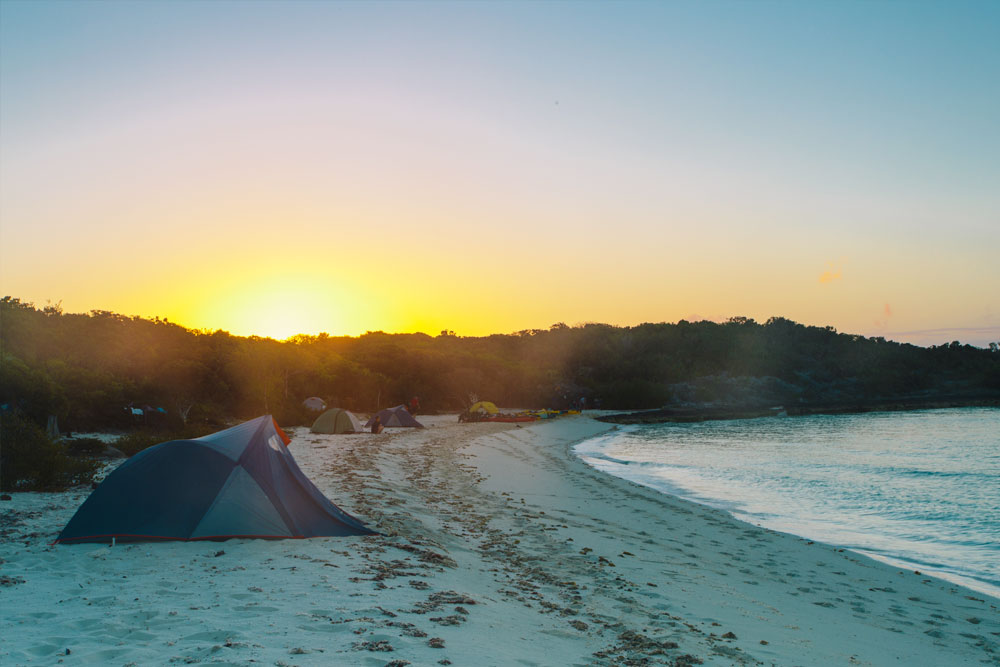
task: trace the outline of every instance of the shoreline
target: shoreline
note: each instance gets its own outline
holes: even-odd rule
[[[871,537],[881,534],[869,527],[865,530],[859,530],[861,537],[854,535],[852,540],[842,540],[823,523],[811,522],[804,523],[798,515],[776,510],[749,509],[744,505],[745,497],[724,494],[723,487],[729,484],[715,480],[719,487],[695,491],[671,477],[651,477],[642,474],[643,465],[633,466],[634,461],[621,461],[604,451],[601,444],[593,449],[582,448],[589,440],[573,447],[573,453],[598,471],[685,501],[719,510],[745,524],[761,527],[798,538],[834,545],[899,569],[919,570],[924,574],[971,590],[1000,602],[1000,580],[990,578],[990,573],[958,565],[929,560],[930,554],[920,552],[919,545],[911,545],[911,550],[880,551],[877,544],[866,542],[864,535]],[[651,425],[643,424],[623,424],[621,433]],[[847,525],[842,521],[838,526],[843,528]],[[598,436],[594,442],[604,440]],[[976,409],[969,407],[954,410]]]
[[[1000,660],[1000,613],[995,602],[943,581],[919,576],[843,550],[743,523],[721,511],[668,496],[591,468],[571,451],[576,443],[615,427],[586,417],[565,417],[524,427],[513,424],[458,424],[455,415],[427,417],[427,430],[392,430],[387,435],[319,436],[294,428],[291,448],[301,468],[331,500],[385,535],[360,538],[118,545],[46,545],[89,493],[18,494],[7,504],[0,532],[0,576],[11,583],[0,585],[2,664],[148,664],[216,662],[297,665],[638,665],[819,665],[840,664],[977,665]]]
[[[792,417],[818,415],[859,414],[874,412],[894,412],[976,407],[1000,408],[1000,396],[986,395],[970,397],[906,398],[878,400],[865,403],[857,402],[836,402],[766,407],[760,406],[725,406],[721,407],[709,405],[676,407],[665,407],[657,409],[615,413],[596,417],[600,421],[618,424],[640,424],[698,422],[704,421],[750,419],[773,417]]]
[[[923,602],[932,607],[954,605],[961,609],[971,602],[981,603],[991,616],[992,628],[982,645],[984,662],[997,661],[1000,623],[998,601],[942,579],[931,579],[841,548],[746,523],[721,510],[676,497],[593,468],[572,452],[581,439],[565,441],[562,448],[569,466],[602,485],[616,487],[619,495],[647,502],[676,516],[691,515],[684,522],[701,521],[708,535],[684,534],[691,542],[654,534],[657,555],[672,550],[680,555],[683,565],[699,567],[692,550],[704,545],[733,547],[734,543],[753,540],[778,552],[761,557],[737,545],[733,551],[713,554],[724,558],[705,558],[711,549],[701,550],[702,567],[717,568],[709,574],[677,569],[672,573],[688,585],[709,584],[712,593],[681,587],[682,594],[671,599],[712,627],[741,625],[744,633],[755,630],[772,638],[748,649],[749,658],[723,650],[713,640],[724,631],[708,632],[709,653],[733,658],[718,664],[764,663],[769,664],[834,664],[844,659],[852,664],[883,664],[905,658],[908,664],[974,664],[980,662],[972,655],[962,657],[958,647],[945,648],[944,633],[933,626],[943,614],[929,613],[919,637],[899,638],[915,625],[905,610]],[[804,573],[770,568],[783,561],[805,566],[817,554],[830,562],[808,564],[809,586],[795,586]],[[773,649],[776,621],[795,615],[799,623],[784,628],[783,650]],[[869,644],[871,656],[842,642],[847,635]],[[829,585],[841,576],[846,579],[850,598]],[[785,651],[797,642],[810,646],[811,656]],[[886,634],[880,639],[865,637],[872,621]],[[796,637],[808,618],[815,637]],[[798,598],[804,595],[833,597],[811,601],[811,607]],[[893,594],[899,596],[897,603],[867,597]],[[849,606],[850,619],[830,610]],[[735,582],[732,577],[762,575],[760,579]],[[633,568],[637,575],[649,575],[650,567]],[[633,564],[632,559],[613,560],[620,567]],[[923,640],[932,644],[922,651],[913,648]],[[931,601],[928,589],[934,590],[944,598]],[[939,656],[932,657],[934,649],[945,649]],[[746,622],[751,618],[764,622],[760,625]],[[598,524],[606,521],[596,515]],[[826,566],[826,572],[813,566]]]

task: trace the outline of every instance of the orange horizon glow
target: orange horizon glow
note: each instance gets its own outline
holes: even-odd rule
[[[830,326],[830,322],[802,320],[776,313],[770,315],[702,314],[694,311],[674,318],[632,320],[616,322],[591,318],[586,320],[563,319],[550,321],[536,316],[533,322],[511,320],[506,327],[490,328],[489,324],[449,326],[443,325],[444,319],[414,317],[411,323],[375,318],[359,320],[370,324],[353,322],[347,314],[351,305],[362,304],[353,312],[371,314],[371,310],[362,302],[331,298],[321,292],[302,290],[297,278],[280,281],[288,287],[280,288],[271,283],[258,292],[217,293],[212,298],[222,306],[214,307],[211,300],[186,308],[181,305],[161,311],[122,308],[103,306],[96,308],[75,306],[71,303],[48,300],[40,302],[22,298],[23,302],[33,302],[38,308],[57,304],[67,313],[103,310],[131,317],[161,318],[190,330],[209,332],[221,330],[235,336],[268,338],[284,341],[299,335],[316,336],[320,334],[355,337],[372,332],[395,334],[423,333],[434,337],[446,330],[460,336],[482,337],[494,334],[509,334],[532,329],[547,329],[558,323],[577,326],[593,323],[624,327],[653,323],[674,323],[681,320],[723,323],[730,318],[748,316],[762,324],[771,316],[787,318],[807,326]],[[947,343],[953,340],[973,339],[973,344],[984,348],[988,341],[1000,340],[1000,329],[989,327],[952,329],[936,328],[895,332],[888,327],[892,312],[887,302],[881,306],[881,320],[875,320],[873,330],[868,332],[836,327],[842,333],[882,336],[894,341],[925,346]]]

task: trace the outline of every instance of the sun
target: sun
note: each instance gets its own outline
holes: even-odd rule
[[[235,335],[267,337],[282,340],[300,334],[314,335],[323,332],[339,335],[354,331],[359,314],[359,297],[328,276],[296,274],[255,278],[219,289],[210,294],[204,294],[196,316],[203,328],[225,330]]]
[[[248,297],[241,308],[233,313],[234,329],[239,329],[240,335],[254,335],[282,340],[298,334],[315,334],[337,328],[336,313],[326,308],[325,300],[310,292],[304,292],[291,288],[276,286],[265,291]]]

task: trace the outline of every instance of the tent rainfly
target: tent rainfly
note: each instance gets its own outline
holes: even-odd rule
[[[318,417],[309,430],[313,433],[329,434],[350,433],[359,433],[363,431],[364,427],[356,416],[349,411],[338,408],[331,408]]]
[[[365,428],[369,427],[373,424],[375,416],[379,418],[384,427],[409,427],[424,428],[406,409],[402,404],[396,407],[384,409],[380,411],[365,424]]]
[[[315,412],[321,412],[326,409],[326,403],[323,399],[313,396],[315,397],[310,397],[304,400],[302,404],[307,410]]]
[[[470,414],[479,412],[494,415],[500,411],[494,403],[487,401],[479,401],[471,406],[468,411]]]
[[[119,466],[94,490],[58,536],[56,543],[179,540],[217,540],[233,538],[295,538],[375,534],[361,522],[331,503],[301,471],[287,447],[289,439],[271,416],[267,415],[201,438],[166,442],[139,452]]]

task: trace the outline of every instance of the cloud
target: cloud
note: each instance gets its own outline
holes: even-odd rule
[[[829,283],[842,278],[842,268],[841,263],[827,262],[827,270],[822,273],[819,277],[819,283]]]
[[[886,302],[884,305],[883,310],[884,318],[875,320],[874,325],[875,323],[876,328],[882,329],[888,326],[890,319],[892,315],[892,311],[890,305]]]

